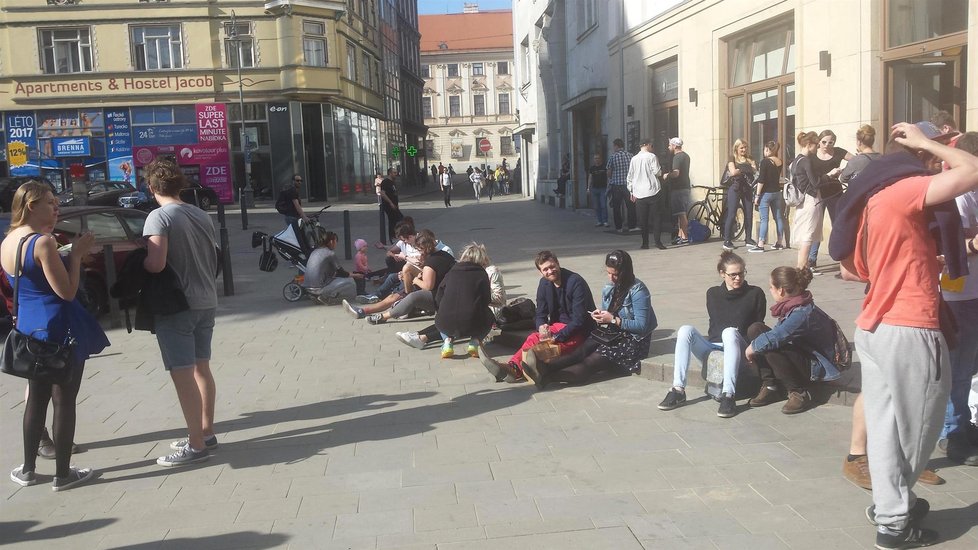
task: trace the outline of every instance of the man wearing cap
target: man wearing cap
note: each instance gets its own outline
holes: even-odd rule
[[[673,216],[677,219],[678,229],[678,235],[673,244],[680,245],[689,243],[687,231],[688,226],[687,211],[691,203],[689,170],[690,166],[690,156],[683,151],[683,141],[678,136],[669,140],[669,150],[673,155],[672,170],[663,176],[663,180],[669,184],[670,209]]]
[[[613,141],[614,152],[609,158],[606,165],[608,174],[610,203],[616,230],[622,232],[636,229],[636,213],[635,204],[629,200],[629,195],[626,184],[626,178],[632,156],[624,148],[624,143],[622,139],[618,138]],[[623,208],[627,213],[623,216]]]
[[[947,239],[940,252],[927,227],[932,222],[949,226],[940,230],[953,232],[955,222],[960,236],[960,218],[941,220],[940,211],[953,198],[978,187],[978,158],[938,142],[945,137],[932,123],[899,123],[893,126],[885,157],[868,164],[840,201],[836,227],[830,239],[830,254],[870,284],[856,323],[855,342],[860,357],[868,439],[867,444],[874,505],[865,510],[867,518],[877,526],[876,548],[886,549],[932,545],[939,538],[935,531],[918,527],[930,504],[914,495],[913,488],[925,466],[941,431],[950,387],[949,355],[939,314],[938,275],[941,270],[936,256],[944,254],[952,275],[963,256],[964,240]],[[933,175],[935,162],[945,161],[951,169]]]
[[[663,193],[659,177],[661,170],[657,157],[652,153],[651,139],[644,139],[641,144],[640,152],[631,159],[626,179],[631,201],[635,203],[638,220],[642,234],[642,249],[648,249],[650,231],[658,249],[667,249],[661,240],[661,215]]]

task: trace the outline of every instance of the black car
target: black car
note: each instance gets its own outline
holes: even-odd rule
[[[87,190],[87,206],[108,206],[113,207],[117,206],[120,197],[134,193],[136,190],[131,184],[120,181],[95,181],[91,182],[86,182]],[[70,189],[58,195],[59,205],[63,207],[75,205],[74,195],[71,189]]]
[[[50,187],[53,194],[57,194],[57,190],[50,180],[40,177],[15,176],[13,177],[0,177],[0,212],[10,212],[13,199],[15,192],[20,186],[29,181],[39,181],[46,184]]]
[[[218,197],[216,192],[212,189],[202,186],[196,181],[190,180],[185,188],[181,190],[180,197],[183,202],[196,205],[200,208],[205,211],[209,210],[212,206],[218,202]],[[117,205],[126,208],[133,208],[147,212],[151,211],[159,206],[155,199],[150,193],[143,191],[137,191],[137,192],[119,197]]]

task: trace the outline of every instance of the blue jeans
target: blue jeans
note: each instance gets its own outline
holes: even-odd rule
[[[784,209],[784,202],[781,193],[762,193],[760,198],[759,207],[759,215],[760,217],[758,241],[765,241],[768,234],[768,224],[769,212],[774,217],[777,233],[777,238],[776,242],[783,242],[784,238],[784,229],[783,225]]]
[[[400,276],[400,272],[395,273],[390,273],[382,284],[375,290],[374,294],[379,297],[383,298],[393,293],[403,290],[403,285]]]
[[[951,378],[951,389],[946,411],[944,425],[940,438],[946,438],[950,435],[964,433],[963,430],[972,419],[968,401],[969,393],[978,360],[978,299],[963,301],[947,301],[958,325],[958,346],[950,352]]]
[[[607,188],[592,188],[590,193],[594,206],[598,223],[604,224],[608,224],[608,211],[607,206],[608,196],[608,192]]]
[[[709,342],[703,335],[690,325],[683,325],[678,331],[674,359],[674,387],[685,388],[689,364],[691,355],[695,356],[701,363],[705,365],[710,352],[716,350],[724,350],[723,373],[723,392],[733,396],[735,391],[737,373],[746,348],[748,344],[735,327],[725,328],[722,333],[722,343]]]

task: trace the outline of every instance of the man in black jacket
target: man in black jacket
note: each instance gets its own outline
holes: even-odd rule
[[[514,381],[523,381],[522,354],[543,340],[551,339],[558,344],[561,354],[567,354],[579,347],[586,339],[595,325],[590,313],[596,309],[590,288],[581,276],[567,269],[561,268],[555,254],[548,250],[537,253],[535,264],[542,277],[538,285],[535,324],[538,330],[529,336],[505,365],[492,359],[480,345],[479,353],[481,362],[499,382],[508,376]]]

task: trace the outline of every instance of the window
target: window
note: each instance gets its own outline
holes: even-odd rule
[[[509,63],[504,61],[502,62],[497,62],[497,74],[504,75],[509,75]]]
[[[356,48],[352,42],[347,42],[347,73],[346,75],[349,80],[357,81],[357,75]]]
[[[325,23],[319,21],[303,20],[303,56],[305,65],[323,67],[327,66],[328,59],[326,50]]]
[[[454,95],[449,97],[449,117],[461,117],[461,109],[460,96]]]
[[[730,86],[738,86],[780,76],[794,72],[794,39],[792,27],[779,26],[764,32],[747,34],[742,38],[735,40],[729,48]]]
[[[227,66],[233,68],[238,67],[238,59],[240,51],[241,67],[255,67],[254,57],[255,58],[254,46],[255,44],[251,29],[252,26],[250,22],[239,22],[232,24],[228,22],[224,25],[226,40],[225,38],[226,61]]]
[[[93,64],[90,31],[88,27],[78,28],[46,29],[39,30],[42,56],[42,69],[45,74],[57,74],[83,72],[92,72]]]
[[[887,28],[886,37],[887,47],[892,48],[965,31],[967,27],[968,17],[968,0],[943,0],[939,2],[922,2],[918,0],[887,0],[886,5]]]
[[[422,112],[424,118],[433,118],[432,107],[432,97],[422,97]]]
[[[431,74],[430,73],[430,65],[426,64],[422,64],[421,67],[421,76],[425,78],[430,78]]]
[[[486,108],[485,95],[473,95],[474,107],[474,115],[479,116],[484,116],[486,113]]]
[[[478,62],[480,63],[472,63],[472,75],[479,76],[485,75],[484,63]]]
[[[500,154],[505,155],[514,155],[513,144],[513,140],[512,136],[500,136]]]
[[[450,77],[459,77],[459,66],[457,63],[447,64],[447,75]]]
[[[131,30],[133,63],[136,70],[156,70],[182,68],[183,61],[182,50],[181,29],[180,25],[161,25],[159,26],[132,26]]]
[[[498,96],[498,114],[503,115],[507,115],[511,114],[510,107],[510,97],[509,93],[500,93]]]
[[[373,85],[371,73],[371,57],[365,50],[362,54],[363,66],[364,84],[367,88],[372,89]]]
[[[582,34],[597,25],[597,9],[595,0],[578,0],[578,34]]]
[[[521,75],[521,82],[524,84],[530,84],[530,74],[531,52],[529,44],[529,39],[527,36],[521,44],[521,65],[520,69]]]

